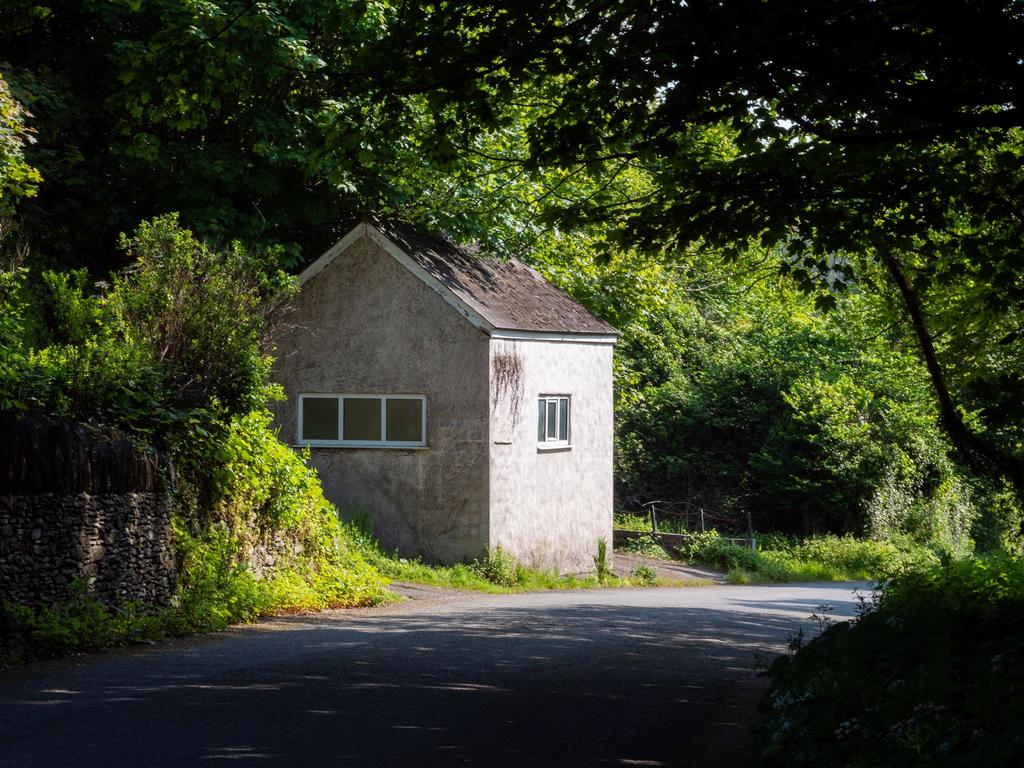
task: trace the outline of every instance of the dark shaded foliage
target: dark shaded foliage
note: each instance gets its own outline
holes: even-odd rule
[[[770,670],[774,682],[762,702],[762,719],[758,731],[762,766],[889,766],[924,765],[963,766],[1016,764],[1024,744],[1019,725],[1024,712],[1024,569],[1020,560],[998,558],[950,563],[906,574],[892,581],[877,607],[871,606],[857,622],[837,624],[790,656],[781,658]]]

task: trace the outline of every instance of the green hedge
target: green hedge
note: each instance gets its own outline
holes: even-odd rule
[[[780,659],[769,672],[774,681],[763,700],[758,740],[762,766],[792,768],[826,766],[1017,766],[1024,751],[1024,647],[1024,562],[1006,557],[951,562],[911,571],[891,581],[876,605],[869,604],[857,622],[836,624],[794,654]]]

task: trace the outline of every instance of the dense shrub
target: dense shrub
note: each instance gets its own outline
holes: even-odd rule
[[[1018,557],[1024,556],[1024,502],[1014,491],[1009,483],[1004,481],[999,483],[989,483],[985,491],[986,510],[987,514],[976,519],[971,532],[980,551],[1002,551]]]
[[[211,465],[216,467],[212,508],[175,519],[175,539],[182,555],[183,575],[179,588],[178,606],[188,622],[216,627],[235,621],[246,621],[284,608],[309,609],[372,604],[384,599],[383,580],[350,540],[333,507],[324,497],[315,471],[307,466],[304,459],[278,440],[272,430],[268,412],[258,411],[233,419],[224,439],[212,446]],[[274,553],[274,567],[265,575],[256,575],[248,565],[258,550]]]
[[[627,327],[619,350],[632,388],[617,398],[617,474],[622,504],[630,504],[657,499],[705,509],[722,531],[743,532],[748,511],[756,527],[802,535],[843,533],[880,538],[905,535],[922,544],[936,544],[965,553],[971,548],[970,532],[979,507],[978,491],[950,459],[950,447],[939,425],[925,371],[910,346],[895,333],[878,332],[878,311],[864,295],[848,296],[828,315],[816,311],[811,300],[785,288],[744,291],[739,298],[708,293],[695,298],[680,294],[644,328]]]
[[[1020,724],[1024,711],[1024,561],[1001,557],[949,562],[908,572],[892,580],[879,601],[855,622],[834,625],[791,657],[782,657],[770,670],[773,682],[761,705],[763,714],[758,733],[762,765],[794,768],[825,765],[864,766],[946,765],[950,766],[1017,765],[1024,746]]]
[[[260,352],[260,336],[267,331],[267,317],[278,302],[292,291],[291,280],[271,268],[277,253],[249,253],[238,242],[221,251],[213,251],[195,238],[191,232],[180,227],[174,214],[143,222],[131,237],[121,236],[122,248],[133,261],[129,268],[115,277],[113,288],[106,300],[122,337],[129,345],[141,347],[153,363],[158,364],[174,408],[214,408],[228,414],[240,414],[263,406],[270,359]]]
[[[173,536],[182,570],[172,610],[159,613],[160,632],[217,628],[279,610],[371,604],[384,598],[383,579],[349,542],[312,469],[274,434],[266,402],[282,393],[268,382],[270,360],[261,349],[269,311],[289,290],[289,282],[278,274],[268,277],[267,259],[234,245],[221,253],[208,248],[168,215],[144,223],[121,243],[134,262],[109,285],[91,284],[84,270],[44,273],[30,285],[25,269],[0,272],[0,409],[33,410],[59,419],[88,421],[119,429],[137,442],[159,448],[172,456],[177,471],[172,483],[178,500]],[[36,644],[47,655],[60,648],[92,647],[101,634],[118,643],[118,617],[127,609],[106,607],[84,598],[54,610],[15,610],[11,632],[32,636],[53,630],[56,615],[68,615],[72,640],[52,631],[52,644]],[[256,571],[249,564],[262,560],[269,565]]]
[[[680,548],[680,554],[686,559],[728,572],[737,569],[758,570],[760,563],[758,555],[748,547],[729,541],[713,531],[688,535]]]
[[[232,416],[265,406],[270,361],[259,348],[269,309],[291,289],[283,276],[265,276],[266,257],[249,254],[236,245],[224,252],[213,251],[178,226],[176,216],[169,214],[141,224],[134,236],[123,238],[123,248],[135,259],[129,269],[113,278],[113,286],[91,283],[85,270],[43,273],[29,285],[25,269],[7,271],[0,282],[0,306],[7,318],[0,325],[0,407],[37,410],[58,418],[90,420],[118,428],[173,451],[202,440]]]

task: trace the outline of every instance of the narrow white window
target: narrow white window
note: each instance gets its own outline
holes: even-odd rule
[[[300,394],[299,399],[299,443],[316,446],[367,447],[426,447],[426,398],[420,395],[318,394]]]
[[[570,397],[566,395],[540,395],[538,402],[538,443],[542,446],[569,446],[571,425],[570,410]]]

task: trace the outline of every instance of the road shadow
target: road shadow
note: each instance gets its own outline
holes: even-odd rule
[[[732,766],[748,761],[749,722],[766,681],[756,676],[757,663],[778,652],[800,622],[754,605],[738,610],[592,605],[471,609],[439,614],[396,614],[324,621],[300,617],[277,619],[271,629],[237,632],[223,641],[100,662],[36,680],[0,687],[0,766],[111,765],[181,766],[224,760],[271,766],[605,766],[609,765]],[[800,601],[787,600],[784,608],[803,607]]]

